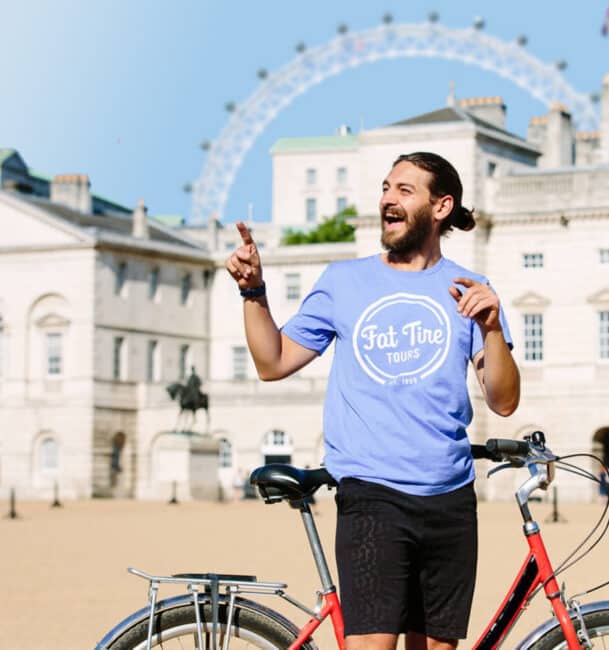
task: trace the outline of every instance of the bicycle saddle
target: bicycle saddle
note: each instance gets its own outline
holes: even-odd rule
[[[254,470],[250,477],[250,483],[257,487],[265,502],[272,503],[287,499],[291,501],[302,500],[310,496],[322,485],[337,486],[336,482],[325,468],[311,469],[300,469],[286,464],[268,464]]]

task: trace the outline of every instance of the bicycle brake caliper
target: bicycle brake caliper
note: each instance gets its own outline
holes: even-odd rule
[[[569,608],[574,610],[579,624],[579,628],[577,631],[577,635],[580,642],[585,650],[591,650],[593,646],[589,636],[581,610],[581,606],[578,600],[569,600]]]

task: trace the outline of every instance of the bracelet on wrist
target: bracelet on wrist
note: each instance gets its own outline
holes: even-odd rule
[[[252,298],[258,298],[264,296],[266,293],[266,286],[264,282],[260,286],[253,288],[248,288],[240,289],[240,295],[245,298],[251,299]]]

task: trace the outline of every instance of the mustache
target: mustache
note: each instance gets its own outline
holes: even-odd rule
[[[381,210],[381,217],[385,218],[388,216],[394,216],[405,220],[408,216],[407,212],[399,206],[387,206]]]

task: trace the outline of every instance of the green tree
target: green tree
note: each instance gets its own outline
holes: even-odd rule
[[[332,217],[326,218],[315,228],[307,232],[290,228],[286,230],[282,238],[282,244],[287,245],[295,245],[304,244],[354,241],[355,237],[355,228],[346,222],[348,217],[357,216],[357,212],[354,206],[350,206],[339,213]]]

